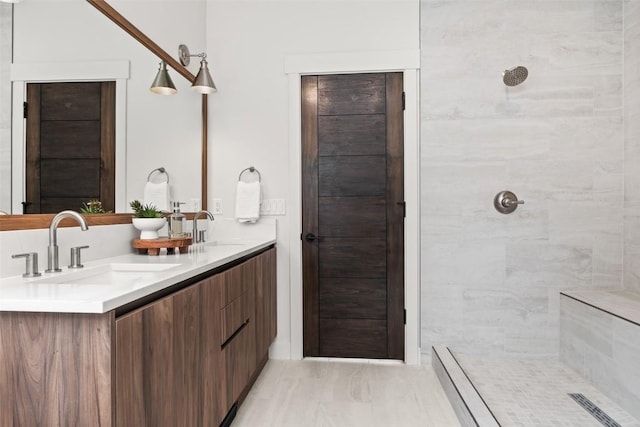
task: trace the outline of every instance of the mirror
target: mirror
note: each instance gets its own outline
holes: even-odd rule
[[[148,38],[107,2],[103,1],[80,2],[75,0],[53,2],[42,0],[31,0],[14,5],[0,3],[3,34],[2,40],[0,78],[4,91],[7,72],[6,59],[5,32],[7,19],[13,18],[14,30],[13,72],[21,64],[34,65],[45,69],[52,64],[63,62],[83,70],[82,64],[100,70],[103,65],[126,61],[129,75],[124,81],[124,91],[116,94],[125,100],[124,111],[119,113],[121,128],[117,137],[125,141],[120,150],[121,168],[116,167],[116,179],[120,184],[120,198],[117,193],[116,211],[127,211],[128,201],[142,198],[144,185],[150,171],[164,166],[171,177],[173,198],[187,203],[183,210],[192,210],[198,207],[206,208],[206,184],[207,98],[189,89],[193,73],[180,65],[175,58]],[[169,98],[153,94],[148,90],[161,58],[166,57],[176,64],[168,63],[181,71],[183,78],[174,70],[170,71],[179,93]],[[0,209],[6,210],[6,177],[13,174],[6,169],[14,169],[6,160],[7,145],[6,127],[4,122],[0,128],[0,149],[3,155],[0,167]],[[205,43],[197,40],[204,35],[204,13],[201,28],[196,21],[188,23],[195,30],[180,35],[161,24],[166,40],[173,36],[176,50],[179,43],[192,43],[194,47]],[[145,25],[151,29],[153,22],[148,16]],[[132,30],[138,31],[140,37],[130,38]],[[100,11],[118,24],[119,28],[103,16]],[[130,2],[138,4],[138,9],[150,2]],[[13,8],[13,13],[7,18],[6,8]],[[57,22],[56,30],[52,31],[51,22]],[[129,35],[121,29],[129,25]],[[50,81],[58,81],[60,76],[53,76]],[[3,119],[7,116],[3,106]],[[17,211],[13,202],[12,211]],[[14,112],[18,103],[14,102]]]

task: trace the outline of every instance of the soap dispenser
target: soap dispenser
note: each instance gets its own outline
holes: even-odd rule
[[[186,236],[185,232],[186,228],[186,219],[185,215],[180,212],[180,205],[185,203],[183,202],[172,202],[173,209],[173,213],[169,216],[169,238],[182,238]]]

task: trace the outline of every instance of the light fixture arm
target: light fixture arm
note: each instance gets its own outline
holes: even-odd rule
[[[190,54],[189,50],[187,46],[183,44],[182,44],[180,45],[179,46],[179,57],[180,63],[184,66],[188,66],[190,63],[190,58],[193,57],[198,57],[203,59],[201,60],[206,60],[207,54],[204,52],[196,54]]]

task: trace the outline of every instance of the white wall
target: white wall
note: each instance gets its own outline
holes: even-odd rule
[[[417,0],[343,1],[227,1],[209,0],[207,7],[207,47],[213,76],[219,91],[211,97],[211,145],[210,160],[212,172],[209,197],[223,199],[224,216],[234,216],[235,187],[239,172],[252,164],[261,171],[265,198],[289,198],[291,181],[300,178],[289,176],[289,163],[296,160],[290,158],[288,144],[288,84],[284,69],[285,57],[289,55],[340,52],[358,52],[415,49],[419,48],[419,9]],[[290,216],[278,217],[278,334],[271,357],[288,358],[291,353],[291,322],[302,321],[290,318],[289,237]]]
[[[9,73],[12,53],[12,4],[0,3],[0,210],[10,213],[11,201],[11,82]]]
[[[149,87],[158,69],[159,59],[85,1],[74,0],[46,1],[31,0],[14,5],[14,63],[72,61],[89,61],[130,60],[130,78],[127,83],[126,164],[126,202],[142,198],[144,184],[150,171],[163,165],[170,174],[175,197],[179,200],[188,202],[193,198],[200,198],[201,106],[201,97],[190,89],[190,83],[174,71],[169,71],[179,92],[172,96],[159,96],[150,92]],[[175,56],[179,42],[202,46],[204,38],[204,22],[200,19],[204,13],[204,2],[184,2],[179,10],[173,10],[172,17],[179,21],[193,22],[189,32],[174,33],[174,28],[157,25],[159,29],[175,39]],[[154,25],[153,14],[139,14],[146,17],[147,21],[141,23],[146,29]],[[131,7],[141,9],[149,7],[147,1],[132,2]],[[198,63],[189,66],[191,71],[197,71]]]
[[[576,287],[622,287],[623,260],[623,95],[623,20],[621,1],[571,1],[539,0],[520,2],[488,0],[421,1],[422,191],[422,347],[425,357],[432,345],[447,344],[455,350],[481,355],[557,356],[559,289]],[[510,189],[527,202],[510,215],[498,214],[491,204],[496,192]],[[508,89],[501,81],[502,70],[521,64],[529,68],[529,78],[520,86]]]

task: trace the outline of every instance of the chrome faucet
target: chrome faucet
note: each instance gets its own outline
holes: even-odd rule
[[[204,230],[201,231],[202,235],[198,235],[197,220],[201,213],[206,215],[210,221],[214,221],[213,215],[207,210],[201,210],[195,214],[193,218],[193,224],[192,233],[193,243],[205,242],[205,237]]]
[[[83,216],[77,212],[70,210],[64,210],[55,215],[51,222],[49,229],[48,263],[48,268],[44,271],[47,273],[63,271],[59,267],[59,262],[57,240],[57,228],[60,222],[65,218],[74,218],[80,225],[82,231],[86,231],[88,228],[87,222]]]

